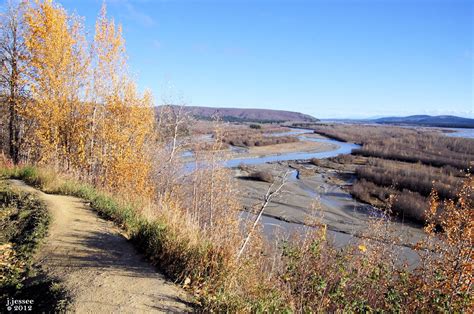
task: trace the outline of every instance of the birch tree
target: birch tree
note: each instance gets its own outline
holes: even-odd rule
[[[120,189],[127,188],[142,193],[150,193],[149,179],[151,171],[151,163],[150,156],[147,152],[153,132],[154,123],[153,104],[153,96],[148,90],[142,95],[138,92],[135,84],[130,77],[126,62],[127,58],[121,26],[116,26],[113,19],[108,19],[105,5],[103,5],[98,19],[96,23],[93,47],[93,74],[94,80],[92,97],[94,105],[91,125],[93,137],[90,153],[94,176],[100,178],[100,183],[114,189]]]
[[[20,159],[20,152],[24,139],[22,135],[25,130],[23,122],[19,113],[23,104],[26,99],[27,83],[25,77],[25,73],[26,67],[25,63],[26,57],[26,51],[23,38],[24,33],[23,18],[24,5],[20,3],[15,3],[9,0],[6,4],[6,10],[0,17],[0,60],[1,64],[0,81],[0,90],[2,101],[3,112],[8,116],[7,120],[8,130],[8,152],[10,157],[16,165]]]
[[[84,165],[86,139],[85,129],[89,108],[83,104],[81,98],[83,86],[88,74],[88,61],[85,54],[86,50],[86,43],[82,23],[77,17],[69,15],[62,7],[50,1],[42,1],[36,0],[26,9],[25,20],[26,27],[25,36],[25,43],[28,54],[28,75],[33,102],[24,112],[25,117],[35,122],[35,134],[34,138],[39,162],[53,164],[58,168],[62,166],[68,169]],[[80,133],[84,136],[75,136]]]

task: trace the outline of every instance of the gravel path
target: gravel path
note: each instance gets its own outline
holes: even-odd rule
[[[49,195],[35,189],[18,180],[10,180],[11,185],[25,192],[35,193],[47,204],[52,216],[49,234],[36,257],[36,263],[52,277],[62,281],[72,297],[71,311],[79,313],[113,313],[176,312],[189,312],[193,310],[186,301],[186,295],[184,291],[168,280],[143,258],[112,223],[100,218],[79,198],[57,195]]]

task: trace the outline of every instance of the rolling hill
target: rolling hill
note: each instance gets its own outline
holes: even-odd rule
[[[400,117],[386,117],[372,120],[372,122],[383,124],[391,124],[414,125],[424,126],[443,127],[466,128],[474,128],[474,119],[464,118],[455,116],[447,115],[434,116],[424,115],[412,115],[414,116]]]
[[[251,122],[266,123],[277,122],[279,123],[291,121],[304,122],[316,122],[320,120],[308,115],[297,112],[280,110],[264,109],[231,108],[218,108],[194,106],[184,106],[185,113],[186,112],[198,119],[209,120],[216,116],[220,117],[222,120],[232,122]]]

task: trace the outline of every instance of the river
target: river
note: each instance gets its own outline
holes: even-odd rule
[[[332,139],[307,137],[303,134],[314,134],[313,130],[309,129],[302,129],[290,128],[290,131],[286,132],[267,134],[264,135],[275,136],[282,136],[295,135],[302,139],[300,140],[334,144],[337,148],[333,150],[318,152],[294,152],[253,157],[236,157],[228,159],[224,162],[224,166],[230,168],[236,167],[241,164],[252,165],[257,165],[271,162],[286,161],[306,160],[314,158],[320,159],[334,157],[343,154],[350,154],[353,149],[360,148],[360,145],[338,141]],[[246,148],[231,146],[231,151],[238,153],[246,153]],[[185,171],[189,172],[193,171],[195,166],[194,162],[188,162],[185,167]],[[186,151],[182,153],[182,157],[192,157],[193,153],[190,151]]]
[[[290,182],[298,193],[306,194],[306,204],[302,207],[309,207],[312,200],[318,199],[325,209],[325,221],[328,225],[328,233],[333,240],[336,246],[340,247],[357,240],[353,235],[366,228],[366,222],[371,217],[376,216],[379,211],[370,205],[359,202],[339,186],[320,182],[321,177],[302,180],[297,179],[297,171],[291,168]],[[310,137],[305,135],[315,133],[310,129],[297,129],[293,128],[286,132],[266,134],[268,136],[285,136],[292,135],[296,136],[301,140],[334,144],[336,148],[332,150],[321,152],[294,152],[252,157],[234,157],[223,162],[225,167],[233,168],[242,164],[251,165],[260,165],[273,162],[306,160],[314,158],[320,159],[333,157],[343,154],[350,154],[352,150],[361,147],[356,144],[343,142],[331,139]],[[272,238],[277,231],[281,236],[287,236],[295,232],[302,234],[308,227],[301,223],[293,223],[284,221],[277,216],[263,214],[261,221],[265,234]],[[417,227],[395,221],[397,232],[406,239],[417,238],[422,231]],[[400,245],[400,251],[403,256],[403,260],[414,266],[417,261],[417,255],[406,247]],[[241,219],[254,219],[254,215],[247,212],[241,212]],[[231,148],[234,152],[245,153],[246,148]],[[187,163],[187,171],[192,171],[195,163]],[[322,183],[325,187],[321,188]]]
[[[225,166],[230,168],[235,167],[241,164],[252,165],[256,165],[271,162],[285,161],[304,160],[315,158],[320,159],[334,157],[343,154],[350,154],[353,149],[360,148],[360,145],[338,141],[330,139],[306,137],[304,134],[314,134],[313,130],[307,129],[291,129],[291,131],[274,134],[270,136],[281,136],[296,135],[300,140],[325,143],[335,144],[337,148],[333,150],[321,152],[294,152],[263,156],[246,158],[233,158],[226,161]]]
[[[444,128],[441,130],[445,130],[449,132],[444,133],[446,136],[451,137],[456,137],[469,138],[474,139],[474,129],[458,128]]]
[[[325,212],[325,218],[322,222],[327,223],[329,236],[337,247],[342,247],[358,240],[353,236],[365,228],[367,220],[375,216],[380,216],[381,212],[370,205],[357,201],[347,192],[343,190],[340,186],[322,183],[318,174],[313,178],[298,179],[296,170],[292,170],[290,181],[295,187],[307,195],[307,206],[309,206],[312,200],[318,199]],[[301,140],[335,144],[337,149],[321,152],[296,152],[250,158],[234,158],[226,161],[225,166],[230,167],[235,167],[241,164],[256,165],[280,161],[289,161],[306,160],[314,158],[320,159],[333,157],[343,154],[350,154],[352,150],[361,147],[358,145],[330,139],[309,137],[304,135],[315,133],[311,129],[292,129],[289,131],[271,135],[280,136],[295,135]],[[276,232],[282,237],[295,233],[304,234],[308,227],[303,224],[288,222],[264,213],[261,219],[264,233],[271,238]],[[422,231],[419,227],[403,222],[393,221],[396,234],[409,242],[419,238]],[[416,265],[419,259],[417,254],[408,247],[399,245],[399,262],[406,262],[410,265]],[[241,215],[243,219],[254,219],[255,215],[244,212]]]
[[[305,134],[315,133],[311,129],[292,129],[286,132],[266,134],[272,136],[284,136],[293,135],[304,141],[311,141],[335,144],[337,148],[333,150],[321,152],[295,152],[247,158],[232,158],[225,162],[225,167],[236,167],[241,164],[252,165],[257,165],[274,162],[306,160],[314,158],[320,159],[333,157],[343,154],[350,154],[352,150],[361,147],[355,144],[343,142],[331,139],[317,138],[305,136]],[[290,181],[294,183],[312,199],[318,198],[319,202],[327,208],[337,209],[353,217],[370,216],[376,216],[380,211],[369,205],[357,201],[338,186],[331,186],[329,192],[316,191],[314,182],[307,184],[312,180],[299,180],[295,169],[290,175]],[[299,223],[292,223],[264,214],[261,219],[264,233],[271,237],[277,232],[282,236],[294,233],[304,234],[309,227]],[[422,229],[417,226],[394,220],[393,226],[396,233],[411,244],[419,240],[423,235]],[[357,241],[355,228],[353,232],[345,230],[346,231],[331,230],[331,221],[328,225],[328,233],[338,248]],[[418,254],[409,247],[403,245],[399,247],[399,261],[407,262],[412,267],[418,264],[419,258]],[[444,128],[440,131],[446,130],[443,135],[450,137],[474,138],[474,129],[462,129]],[[254,215],[243,211],[241,219],[254,219]],[[345,216],[348,224],[352,224],[351,217]],[[349,211],[343,210],[351,207]]]

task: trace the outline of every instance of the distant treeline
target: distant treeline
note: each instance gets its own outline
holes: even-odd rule
[[[419,162],[437,167],[450,166],[463,170],[468,169],[474,158],[474,141],[461,138],[450,138],[437,135],[426,135],[417,134],[401,137],[395,137],[367,143],[360,149],[355,150],[353,153],[365,156],[396,160],[414,163]]]
[[[273,136],[269,134],[277,134],[283,132],[289,131],[289,129],[285,127],[251,124],[247,128],[240,125],[229,126],[219,135],[221,142],[234,146],[247,147],[260,146],[264,146],[287,143],[298,142],[298,138],[293,136]],[[213,137],[217,136],[214,133]]]
[[[309,129],[318,126],[323,125],[325,125],[318,122],[317,123],[313,122],[296,122],[291,124],[291,127],[298,128],[307,128]]]

